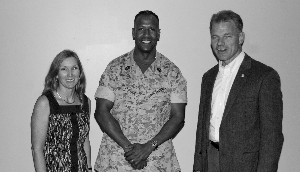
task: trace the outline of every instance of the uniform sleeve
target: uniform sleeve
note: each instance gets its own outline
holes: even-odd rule
[[[115,82],[114,76],[112,71],[110,67],[110,65],[108,65],[104,72],[101,76],[99,83],[99,85],[97,89],[94,97],[97,98],[103,98],[108,100],[114,102],[115,98],[114,88]]]
[[[186,80],[183,76],[178,67],[174,66],[171,71],[169,76],[170,78],[171,90],[172,88],[171,97],[171,103],[187,103],[187,84]]]

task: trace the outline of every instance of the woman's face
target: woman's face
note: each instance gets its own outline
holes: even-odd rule
[[[77,61],[74,57],[69,57],[62,61],[62,62],[60,65],[58,73],[57,78],[59,82],[59,87],[64,87],[68,89],[74,89],[78,82],[80,78],[80,70]]]

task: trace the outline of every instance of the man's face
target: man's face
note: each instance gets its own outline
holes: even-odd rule
[[[157,41],[159,41],[160,35],[159,25],[158,21],[155,17],[151,15],[145,16],[147,15],[141,15],[136,19],[134,29],[133,27],[132,32],[133,40],[135,40],[135,45],[137,50],[143,53],[149,53],[156,50]]]
[[[225,22],[215,23],[212,25],[211,34],[211,47],[214,53],[218,60],[222,61],[223,66],[228,64],[236,58],[242,50],[242,46],[245,37],[243,32],[240,32],[236,27],[233,21],[228,21],[230,22]]]

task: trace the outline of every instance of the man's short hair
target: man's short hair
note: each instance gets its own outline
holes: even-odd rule
[[[158,21],[159,24],[159,19],[157,15],[153,12],[149,10],[143,10],[145,11],[141,11],[135,16],[134,23],[135,23],[138,17],[143,15],[148,16],[153,15]]]
[[[243,31],[243,22],[240,16],[236,13],[230,10],[222,10],[217,13],[212,15],[210,22],[210,32],[212,28],[212,26],[214,23],[227,22],[233,21],[238,30],[241,32]]]

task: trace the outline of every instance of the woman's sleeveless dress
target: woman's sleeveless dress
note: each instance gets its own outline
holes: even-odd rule
[[[47,134],[44,149],[44,153],[46,164],[47,171],[52,172],[88,172],[87,159],[86,154],[84,150],[84,143],[89,132],[89,121],[90,115],[88,102],[88,98],[84,95],[83,102],[84,100],[83,107],[80,105],[59,105],[54,97],[52,92],[48,90],[48,92],[44,94],[49,100],[50,110],[49,120]]]

